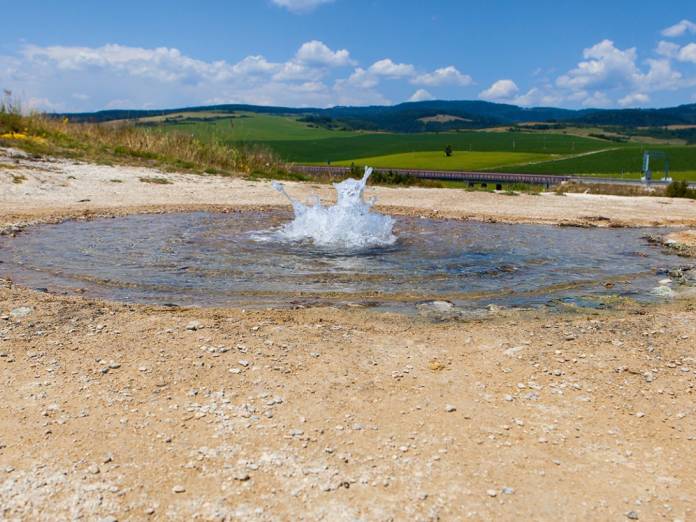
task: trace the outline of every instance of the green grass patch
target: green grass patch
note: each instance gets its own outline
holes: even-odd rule
[[[335,162],[336,165],[349,165],[353,163],[357,165],[367,165],[377,168],[394,168],[431,170],[479,170],[492,169],[510,165],[524,164],[539,161],[548,160],[551,156],[547,154],[536,153],[460,151],[455,150],[451,156],[447,157],[443,151],[433,151],[405,153],[354,159],[355,160]]]
[[[16,184],[20,184],[27,180],[26,176],[19,174],[13,174],[11,175],[12,181],[12,183]]]
[[[230,142],[260,142],[282,140],[313,140],[339,136],[344,137],[356,136],[361,133],[354,132],[331,130],[299,121],[297,117],[249,113],[241,113],[237,116],[204,121],[186,121],[174,123],[166,123],[159,128],[168,131],[176,131],[189,134],[203,141],[222,140]]]
[[[581,156],[557,159],[513,168],[505,167],[498,169],[502,172],[517,172],[539,174],[565,174],[624,178],[629,179],[639,179],[641,174],[643,154],[644,148],[633,145]],[[665,152],[668,157],[671,176],[677,180],[696,180],[696,146],[651,146],[648,150],[657,150]],[[650,160],[654,180],[662,177],[663,163],[660,159]]]

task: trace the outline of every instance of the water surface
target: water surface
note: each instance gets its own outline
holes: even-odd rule
[[[513,225],[397,217],[393,228],[398,241],[392,245],[353,251],[316,246],[307,242],[258,241],[258,232],[280,226],[293,218],[291,212],[266,212],[161,214],[67,222],[31,228],[17,237],[0,239],[0,274],[22,285],[129,302],[209,306],[231,305],[248,307],[359,303],[399,309],[413,309],[416,302],[445,298],[463,307],[478,308],[491,304],[510,306],[537,306],[570,302],[589,306],[619,296],[643,300],[656,299],[649,293],[661,278],[660,270],[679,264],[677,259],[642,239],[655,229],[592,229],[529,225]]]

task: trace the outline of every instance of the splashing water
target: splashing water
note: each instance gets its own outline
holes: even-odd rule
[[[294,220],[285,224],[270,234],[256,235],[257,240],[311,241],[315,246],[345,250],[360,250],[371,247],[392,245],[398,240],[392,232],[394,221],[392,217],[371,211],[375,198],[365,201],[363,197],[364,188],[373,169],[366,167],[364,175],[360,180],[349,179],[333,184],[337,193],[337,203],[332,206],[323,206],[318,197],[314,197],[307,206],[288,195],[282,183],[273,181],[273,187],[287,197],[294,209]]]

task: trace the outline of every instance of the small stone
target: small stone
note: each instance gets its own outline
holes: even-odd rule
[[[155,509],[153,507],[149,507],[145,510],[145,514],[147,515],[151,515],[155,513]]]
[[[509,495],[514,494],[514,489],[510,487],[503,487],[501,491],[502,491],[503,494]]]
[[[117,518],[113,516],[109,516],[99,519],[99,522],[118,522]]]
[[[638,412],[634,415],[636,415],[636,417],[641,418],[645,416],[646,414],[643,412]]]
[[[250,363],[246,360],[239,360],[238,362],[241,366],[246,367],[248,367]]]
[[[110,369],[117,369],[121,367],[121,364],[117,362],[113,362],[113,361],[108,365]]]
[[[234,480],[245,482],[244,481],[250,480],[250,475],[247,473],[243,471],[239,471],[233,476]]]
[[[192,321],[187,324],[185,328],[190,331],[194,331],[198,330],[202,328],[201,323],[198,321]]]
[[[31,307],[23,306],[11,310],[10,312],[10,316],[14,318],[19,318],[27,316],[33,312],[33,310]]]
[[[456,407],[454,405],[448,404],[445,407],[446,412],[452,412],[456,411]]]
[[[491,497],[496,497],[497,495],[497,491],[494,489],[488,489],[486,492],[487,495]]]
[[[100,471],[99,467],[95,464],[94,464],[90,466],[87,471],[91,474],[95,474],[95,475],[100,473]]]
[[[176,493],[182,493],[186,491],[186,490],[183,486],[179,485],[175,485],[172,489],[173,492]]]
[[[634,520],[638,520],[639,518],[639,516],[637,512],[635,511],[630,511],[626,513],[626,517],[629,519]]]

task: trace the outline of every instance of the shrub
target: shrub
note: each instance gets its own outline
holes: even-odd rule
[[[687,181],[674,181],[668,185],[665,191],[665,195],[668,197],[679,198],[689,198],[696,199],[696,190],[690,189]]]

